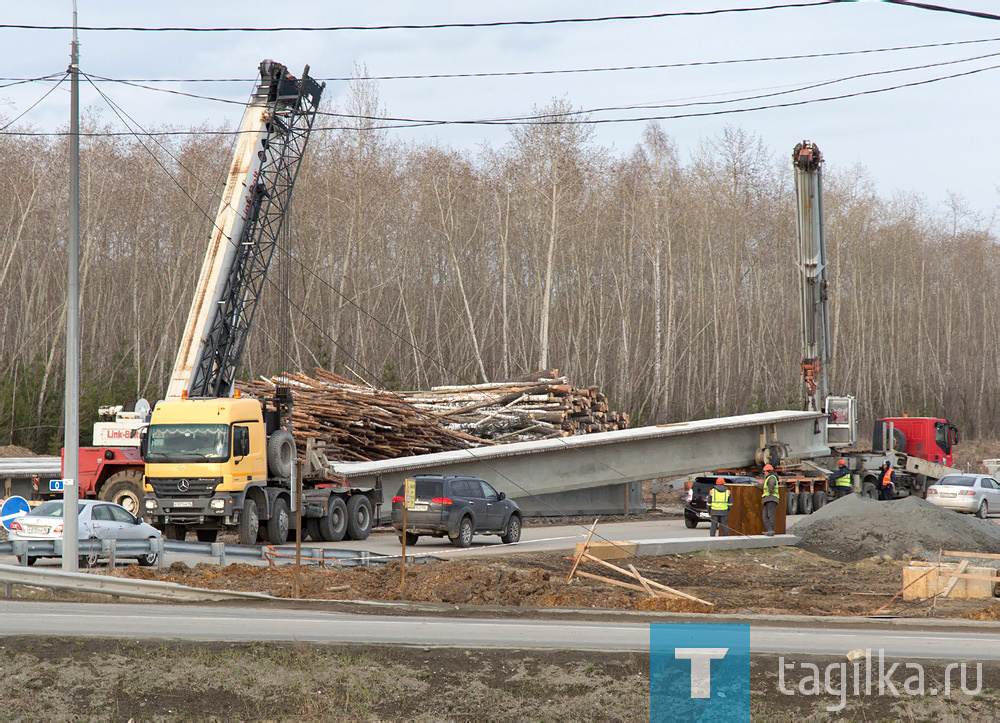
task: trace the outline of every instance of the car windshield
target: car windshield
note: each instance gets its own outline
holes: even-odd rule
[[[940,479],[934,486],[959,486],[970,487],[974,486],[975,480],[977,478],[970,476],[947,476]]]
[[[43,503],[29,512],[29,515],[35,517],[50,517],[55,518],[63,516],[63,511],[64,505],[62,500],[56,501],[54,500]],[[84,504],[79,504],[78,508],[79,512],[83,512]]]
[[[224,424],[186,424],[184,425],[151,425],[148,431],[146,457],[147,462],[182,462],[199,461],[222,462],[229,458],[229,426]]]

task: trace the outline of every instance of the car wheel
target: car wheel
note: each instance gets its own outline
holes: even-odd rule
[[[699,521],[697,518],[687,515],[684,516],[685,526],[689,529],[696,529]]]
[[[249,545],[255,544],[257,541],[259,526],[259,520],[256,503],[250,499],[245,499],[239,522],[238,537],[240,544]]]
[[[79,568],[84,569],[91,569],[97,567],[99,560],[100,539],[91,536],[87,541],[90,546],[91,551],[85,554],[79,556]]]
[[[166,527],[165,532],[168,539],[179,541],[184,541],[187,534],[187,528],[185,525],[173,524],[168,524]]]
[[[981,519],[987,519],[989,512],[988,504],[986,500],[983,500],[980,505],[978,511],[976,512],[976,516]]]
[[[217,541],[218,530],[214,529],[200,529],[196,531],[196,537],[199,542],[205,542],[212,543]]]
[[[159,555],[155,552],[139,556],[137,559],[138,565],[144,567],[150,567],[157,564]],[[149,538],[149,540],[153,540],[156,538]]]
[[[516,543],[520,540],[521,532],[521,518],[515,513],[510,516],[505,533],[501,535],[501,541],[505,544],[511,544]]]
[[[272,545],[283,545],[287,542],[290,524],[289,508],[288,503],[283,497],[279,497],[274,500],[270,517],[267,523],[267,534]]]
[[[813,513],[813,501],[812,492],[803,489],[798,496],[798,510],[799,514],[807,515]]]
[[[461,519],[459,526],[458,533],[455,537],[449,536],[451,543],[457,547],[466,548],[471,545],[473,534],[473,527],[471,518],[466,516]]]
[[[347,515],[347,538],[355,540],[364,540],[368,538],[372,524],[372,507],[367,497],[358,494],[350,497],[346,505]]]
[[[411,546],[416,544],[419,538],[418,534],[407,532],[405,535],[405,542],[407,546]],[[399,538],[401,542],[404,540],[404,535],[400,533]]]
[[[318,519],[319,532],[322,539],[328,542],[338,542],[344,539],[347,528],[347,510],[345,502],[339,497],[330,497],[327,514]]]

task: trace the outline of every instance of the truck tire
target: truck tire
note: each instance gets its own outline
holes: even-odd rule
[[[344,539],[347,529],[347,510],[344,501],[339,497],[330,497],[327,514],[317,520],[321,539],[328,542],[339,542]]]
[[[286,430],[276,430],[269,438],[267,444],[267,457],[268,469],[272,477],[283,479],[290,479],[296,452],[294,439],[291,433]]]
[[[272,507],[271,514],[267,522],[267,534],[272,545],[283,545],[287,542],[288,538],[290,523],[290,519],[288,502],[282,497],[277,497],[274,501]]]
[[[213,543],[217,541],[218,531],[217,529],[200,529],[196,531],[196,537],[199,542],[204,542]]]
[[[863,484],[861,493],[863,497],[871,499],[878,499],[878,492],[874,482],[866,480]]]
[[[142,516],[142,500],[144,496],[142,485],[143,473],[135,469],[127,469],[116,472],[107,479],[101,489],[99,498],[104,501],[111,502],[119,505],[138,517]]]
[[[409,532],[405,532],[405,544],[408,546],[412,546],[416,544],[419,538],[418,534]],[[401,532],[398,536],[401,542],[404,540],[404,536]]]
[[[259,520],[256,503],[251,499],[247,498],[244,502],[243,508],[240,516],[238,532],[238,539],[240,544],[247,545],[255,544],[257,541],[259,525]]]
[[[186,539],[187,531],[187,526],[176,524],[167,524],[165,530],[166,537],[170,540],[183,541]]]
[[[807,515],[813,513],[813,498],[812,493],[808,490],[801,490],[798,495],[798,510],[799,514]]]
[[[311,541],[323,541],[319,528],[320,518],[307,518],[303,520],[304,532],[304,540],[307,536]]]
[[[786,515],[790,516],[798,514],[798,501],[799,497],[798,493],[788,489],[786,492]]]
[[[822,508],[827,503],[827,492],[824,490],[816,490],[813,494],[813,511],[816,511]]]
[[[346,505],[347,515],[347,538],[355,540],[364,540],[368,538],[372,524],[372,509],[368,498],[363,495],[357,494],[349,498]]]

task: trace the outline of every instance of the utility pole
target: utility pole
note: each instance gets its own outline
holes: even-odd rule
[[[66,571],[76,571],[78,566],[79,397],[79,270],[80,222],[79,85],[79,45],[77,33],[77,3],[73,0],[73,29],[69,70],[71,86],[69,226],[66,322],[66,354],[64,446],[64,521],[62,569]]]

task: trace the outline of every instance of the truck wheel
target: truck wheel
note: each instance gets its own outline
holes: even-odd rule
[[[306,535],[311,541],[319,541],[323,540],[319,528],[320,518],[307,518],[303,520],[304,530],[304,535],[303,539],[306,539]]]
[[[196,537],[199,542],[205,542],[212,543],[217,542],[218,530],[214,529],[200,529],[196,531]]]
[[[169,540],[184,541],[187,533],[187,528],[185,525],[173,524],[167,524],[165,532],[166,536]]]
[[[798,513],[805,515],[811,514],[813,511],[813,501],[812,492],[803,489],[798,496]]]
[[[144,495],[142,488],[143,473],[138,470],[128,469],[117,472],[109,477],[103,485],[99,496],[101,500],[118,504],[137,517],[142,515],[141,502]]]
[[[317,519],[321,539],[328,542],[338,542],[344,539],[347,529],[347,509],[343,500],[339,497],[330,497],[327,515]]]
[[[269,472],[272,476],[281,479],[290,479],[296,451],[294,439],[291,433],[286,430],[276,430],[268,439],[266,452]]]
[[[877,489],[874,483],[870,481],[864,481],[862,488],[861,496],[871,499],[878,499],[878,494]]]
[[[822,508],[826,504],[827,500],[827,492],[823,490],[818,490],[813,493],[813,511],[816,511]]]
[[[419,535],[415,533],[407,532],[405,534],[405,542],[407,546],[412,546],[416,544],[419,538]],[[404,535],[399,533],[399,538],[402,543]]]
[[[697,528],[698,523],[698,519],[689,515],[685,515],[684,520],[685,520],[685,524],[688,529],[693,529]]]
[[[278,545],[283,545],[287,542],[290,524],[289,509],[287,501],[282,497],[277,497],[273,503],[270,517],[267,523],[267,533],[271,544]]]
[[[258,535],[259,521],[256,503],[250,499],[246,499],[240,516],[238,532],[239,544],[249,545],[256,544]]]
[[[798,503],[799,495],[791,490],[786,491],[786,515],[790,516],[798,514]]]
[[[363,495],[357,494],[350,497],[346,505],[347,517],[347,538],[355,540],[364,540],[368,538],[372,524],[372,509],[368,498]]]

